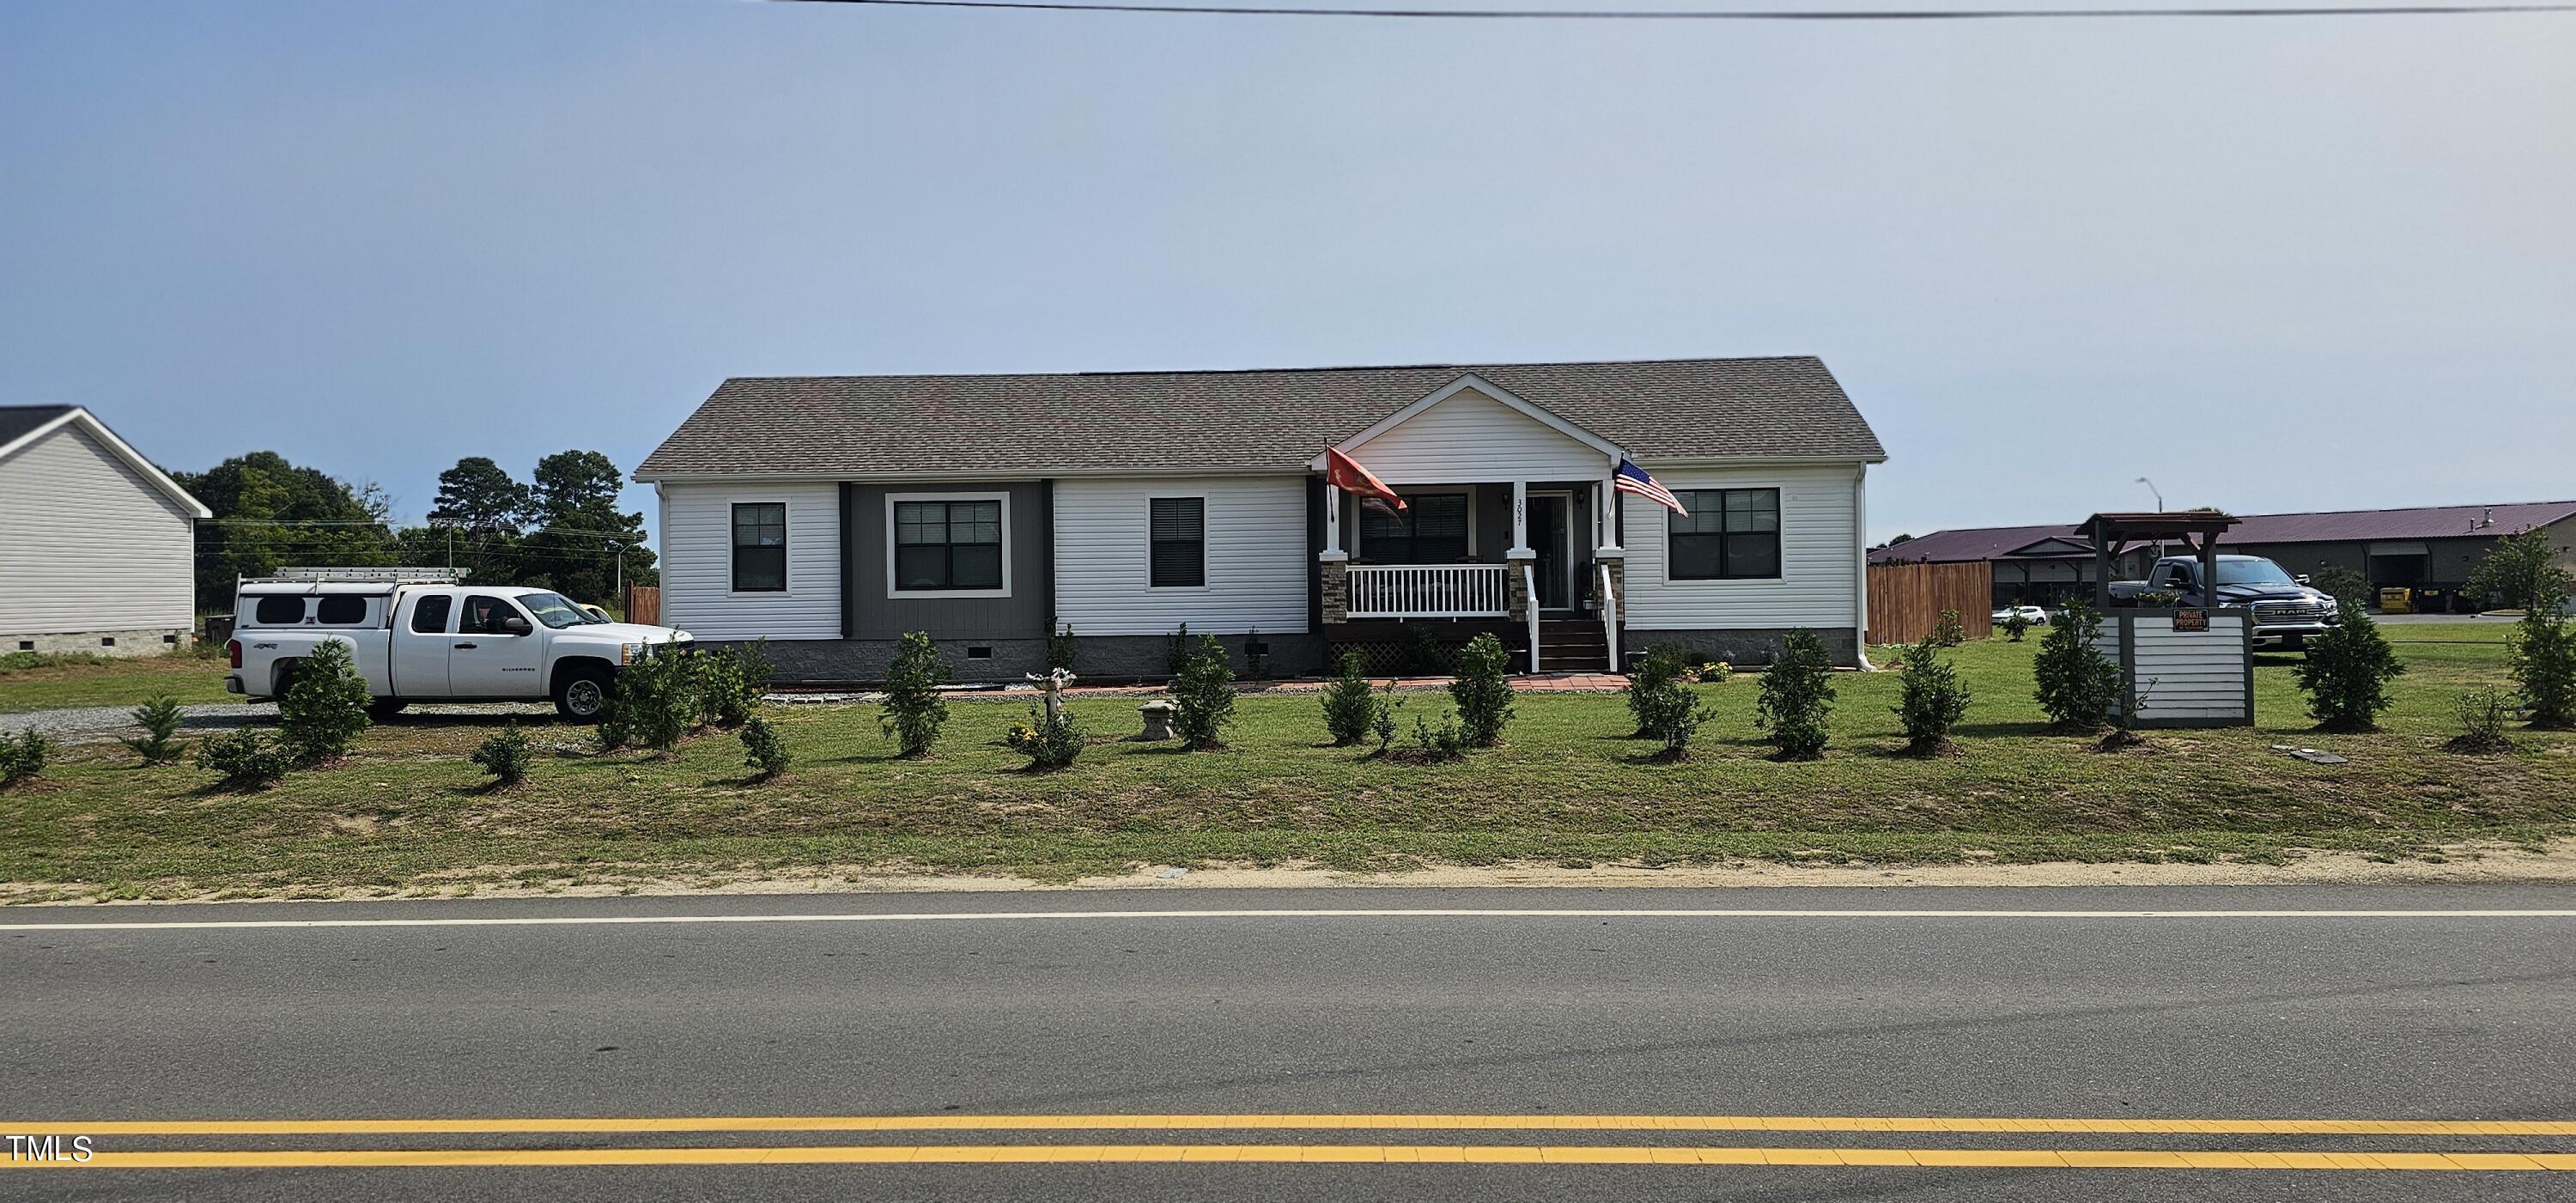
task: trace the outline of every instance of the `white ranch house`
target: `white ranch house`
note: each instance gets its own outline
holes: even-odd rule
[[[1854,662],[1864,618],[1866,468],[1885,459],[1875,435],[1819,360],[1796,358],[1108,374],[750,378],[728,380],[635,473],[660,494],[664,621],[715,642],[767,638],[786,681],[878,680],[902,632],[930,632],[962,680],[1014,680],[1045,667],[1049,634],[1070,627],[1085,677],[1159,676],[1175,630],[1218,636],[1241,668],[1257,650],[1274,672],[1316,672],[1349,647],[1367,651],[1377,672],[1402,668],[1424,642],[1448,646],[1486,630],[1504,637],[1525,669],[1600,672],[1649,644],[1670,643],[1707,657],[1762,663],[1792,628],[1815,629],[1839,661]],[[1361,504],[1324,480],[1327,448],[1347,454],[1404,497],[1402,512]],[[1612,488],[1621,460],[1635,461],[1685,501],[1687,519]]]
[[[0,406],[0,652],[78,653],[125,656],[159,653],[189,644],[194,627],[195,525],[209,510],[84,408],[76,406]]]

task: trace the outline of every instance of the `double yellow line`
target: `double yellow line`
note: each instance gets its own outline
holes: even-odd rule
[[[1568,1144],[1254,1144],[1250,1143],[914,1144],[561,1149],[499,1148],[290,1150],[118,1150],[114,1138],[171,1136],[592,1135],[703,1133],[1062,1131],[1342,1131],[1694,1132],[2475,1137],[2503,1140],[2576,1137],[2576,1121],[1609,1115],[1296,1114],[1051,1115],[942,1115],[918,1116],[443,1118],[328,1120],[178,1120],[0,1123],[0,1133],[88,1138],[95,1151],[88,1161],[4,1162],[12,1168],[200,1168],[1092,1163],[1414,1163],[1568,1165],[1820,1166],[2348,1171],[2576,1171],[2576,1153],[2551,1151],[2314,1151],[1889,1148]]]

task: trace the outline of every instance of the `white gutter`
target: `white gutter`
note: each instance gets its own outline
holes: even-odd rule
[[[1867,656],[1868,590],[1866,580],[1868,549],[1866,534],[1866,498],[1865,481],[1867,468],[1865,464],[1855,468],[1854,487],[1855,591],[1856,664],[1861,671],[1878,671]]]

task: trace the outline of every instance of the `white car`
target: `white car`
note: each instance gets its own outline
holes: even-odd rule
[[[2034,605],[2019,605],[1997,608],[1990,616],[1993,623],[2001,625],[2017,614],[2033,625],[2047,625],[2049,621],[2048,613],[2041,607]]]
[[[616,673],[655,646],[693,643],[691,634],[671,628],[612,622],[552,591],[537,588],[462,584],[452,572],[430,569],[290,569],[278,577],[239,582],[236,626],[228,647],[227,692],[261,700],[282,695],[301,661],[323,640],[346,643],[380,714],[389,714],[414,701],[552,700],[563,717],[593,721],[604,714]]]

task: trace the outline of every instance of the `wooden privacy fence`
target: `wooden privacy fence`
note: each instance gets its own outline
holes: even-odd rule
[[[660,625],[660,589],[656,586],[631,586],[626,589],[624,605],[624,617],[626,622],[648,625]]]
[[[1967,639],[1985,639],[1991,635],[1991,570],[1986,561],[1953,563],[1881,564],[1867,568],[1868,642],[1877,646],[1916,642],[1934,633],[1943,610],[1956,610]]]

